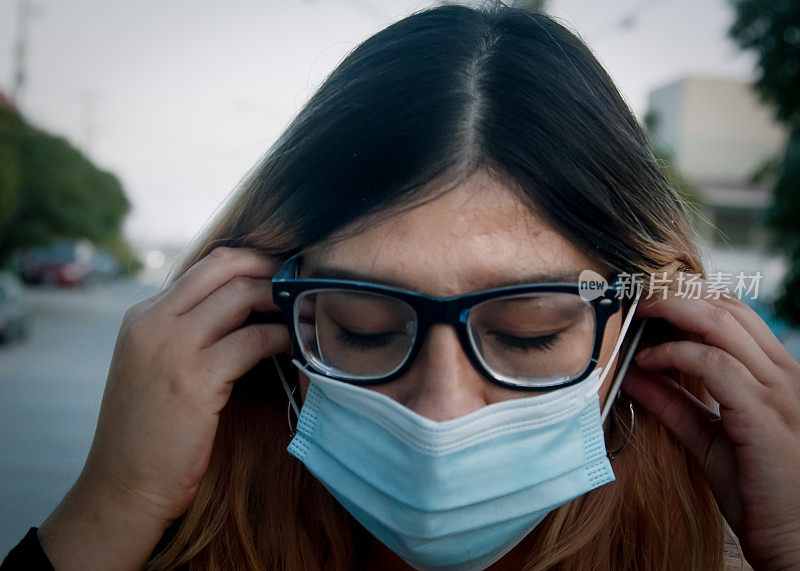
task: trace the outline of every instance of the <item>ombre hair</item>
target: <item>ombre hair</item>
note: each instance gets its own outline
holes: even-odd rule
[[[670,276],[681,270],[705,275],[687,205],[665,177],[642,130],[602,66],[579,38],[547,14],[501,5],[477,7],[447,4],[413,13],[362,42],[330,74],[173,269],[169,284],[217,246],[252,247],[281,259],[328,241],[355,235],[379,221],[433,199],[481,169],[516,192],[526,205],[567,239],[613,271],[634,274]],[[266,360],[238,379],[220,420],[211,460],[192,505],[163,536],[147,569],[365,569],[367,542],[375,541],[285,449],[290,439],[286,398],[272,361]],[[637,406],[635,427],[625,448],[612,460],[616,481],[596,489],[556,509],[503,560],[516,569],[609,570],[674,568],[704,570],[722,569],[723,521],[700,466],[651,414]],[[628,439],[628,398],[623,392],[614,404],[606,432],[607,448],[616,448]],[[711,402],[698,379],[683,374],[678,382],[705,403]],[[654,344],[670,330],[648,327],[642,344]],[[297,373],[285,357],[279,358],[285,372]]]

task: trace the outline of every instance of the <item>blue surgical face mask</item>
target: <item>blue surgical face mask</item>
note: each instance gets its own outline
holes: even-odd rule
[[[606,453],[602,424],[640,336],[640,327],[612,386],[602,415],[597,394],[606,376],[600,367],[578,384],[541,395],[492,403],[462,417],[442,422],[429,420],[381,393],[322,376],[293,361],[311,380],[298,420],[297,432],[288,449],[368,531],[416,569],[456,570],[485,569],[519,543],[552,509],[615,479]],[[609,362],[614,361],[637,304],[633,303]]]

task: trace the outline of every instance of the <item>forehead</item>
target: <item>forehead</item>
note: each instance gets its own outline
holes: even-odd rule
[[[359,234],[338,242],[312,249],[305,258],[301,275],[307,275],[322,266],[373,277],[377,280],[400,284],[407,288],[438,296],[456,295],[491,287],[536,273],[574,272],[576,276],[585,268],[600,270],[590,259],[525,205],[512,190],[482,172],[478,172],[459,185],[434,200],[385,220]]]

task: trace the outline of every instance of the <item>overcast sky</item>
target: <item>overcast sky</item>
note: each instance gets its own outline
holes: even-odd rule
[[[191,0],[33,0],[37,15],[29,22],[28,76],[20,107],[39,126],[64,135],[89,153],[92,159],[119,176],[134,207],[124,231],[134,242],[182,242],[194,236],[328,73],[352,47],[387,24],[434,2],[394,0]],[[751,79],[754,57],[741,53],[725,35],[734,15],[725,0],[552,0],[549,12],[582,37],[604,65],[638,118],[644,115],[650,90],[688,75],[710,75]],[[7,90],[11,83],[17,0],[0,0],[0,89]]]

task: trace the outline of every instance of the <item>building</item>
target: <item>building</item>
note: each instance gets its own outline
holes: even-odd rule
[[[762,103],[749,83],[737,79],[713,77],[685,77],[652,91],[649,97],[649,109],[645,120],[656,152],[673,163],[684,182],[702,203],[701,213],[711,224],[700,221],[697,227],[710,246],[720,248],[730,247],[738,250],[761,251],[766,245],[766,233],[762,225],[763,216],[770,203],[771,189],[768,183],[752,184],[751,178],[766,162],[780,156],[788,135],[785,129],[774,120],[771,109]]]

